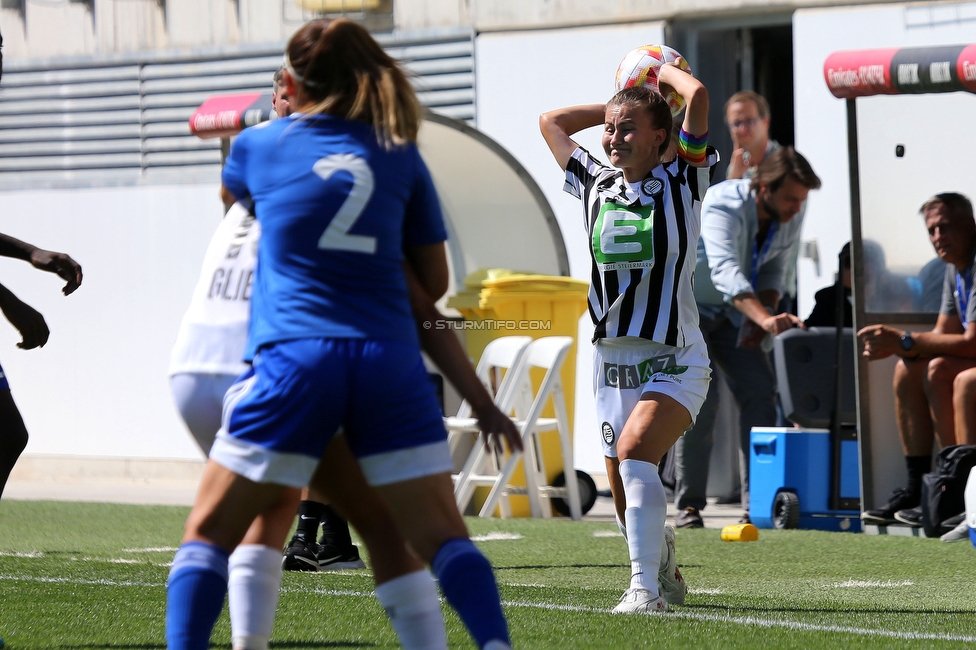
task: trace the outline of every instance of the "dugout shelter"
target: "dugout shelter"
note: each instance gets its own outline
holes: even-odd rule
[[[918,210],[926,199],[940,192],[958,192],[976,200],[976,179],[966,157],[976,144],[971,123],[976,107],[976,44],[838,51],[828,55],[823,66],[823,77],[832,95],[846,102],[852,245],[854,329],[878,323],[913,331],[929,331],[937,319],[945,265],[936,257]],[[891,491],[903,484],[904,462],[895,420],[892,378],[897,357],[870,362],[855,355],[857,429],[860,451],[862,511],[884,503]]]

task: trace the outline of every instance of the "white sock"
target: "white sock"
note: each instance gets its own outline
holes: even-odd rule
[[[619,531],[620,531],[624,538],[625,542],[629,541],[628,540],[628,535],[626,526],[615,513],[615,520],[618,526]]]
[[[667,511],[666,492],[659,478],[657,466],[647,462],[629,459],[621,462],[619,468],[625,492],[627,505],[625,515],[628,534],[628,545],[632,567],[631,588],[645,588],[655,595],[659,594],[658,577]]]
[[[273,625],[282,577],[281,550],[261,545],[241,545],[230,555],[229,568],[228,597],[232,631],[233,650],[267,650]]]
[[[377,598],[385,610],[402,646],[406,650],[446,650],[447,646],[445,627],[435,584],[430,572],[424,569],[398,577],[377,586],[375,591]]]

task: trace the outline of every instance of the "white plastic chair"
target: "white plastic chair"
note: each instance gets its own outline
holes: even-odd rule
[[[490,486],[489,494],[479,514],[483,517],[491,517],[497,506],[505,518],[509,513],[507,495],[524,494],[528,497],[531,517],[552,517],[550,498],[557,496],[568,499],[572,519],[581,520],[581,508],[566,406],[561,383],[561,369],[573,343],[572,337],[544,337],[529,344],[520,367],[508,371],[513,383],[510,406],[515,412],[524,447],[524,453],[509,453],[503,465],[499,463],[500,459],[488,459],[495,453],[487,451],[483,445],[476,445],[468,459],[456,485],[455,493],[459,508],[463,511],[467,506],[477,486]],[[553,430],[558,431],[566,486],[558,488],[548,484],[538,433]],[[520,460],[524,460],[526,485],[524,489],[508,485]],[[546,373],[537,392],[533,395],[530,371],[533,367],[545,369]],[[555,413],[555,418],[542,418],[541,413],[551,399]]]
[[[506,336],[491,341],[484,350],[476,368],[476,373],[489,392],[494,395],[494,402],[504,413],[512,415],[513,386],[517,383],[515,379],[525,351],[532,339],[527,336]],[[461,404],[456,415],[444,417],[444,422],[448,432],[448,440],[452,457],[465,437],[474,438],[473,445],[467,455],[461,472],[453,475],[456,489],[461,485],[461,478],[471,473],[473,469],[474,449],[485,446],[479,438],[480,430],[477,418],[473,417],[470,404],[465,400]],[[495,471],[499,465],[496,459],[491,458],[496,464]]]

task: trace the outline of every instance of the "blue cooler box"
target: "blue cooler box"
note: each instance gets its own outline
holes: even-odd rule
[[[774,503],[779,492],[792,492],[799,501],[799,519],[798,528],[836,531],[861,532],[860,512],[856,510],[830,510],[831,470],[831,438],[829,430],[773,427],[756,427],[751,430],[749,495],[750,505],[749,512],[751,521],[759,528],[774,528],[773,515]],[[860,499],[858,444],[856,440],[846,440],[841,443],[841,457],[840,498]]]

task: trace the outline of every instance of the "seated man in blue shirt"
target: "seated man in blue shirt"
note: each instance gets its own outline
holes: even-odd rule
[[[920,209],[933,248],[945,265],[941,307],[935,327],[929,332],[909,332],[882,325],[870,325],[857,332],[863,347],[862,355],[871,360],[881,359],[895,355],[901,357],[895,367],[893,388],[898,431],[907,466],[908,480],[907,487],[896,489],[886,505],[862,513],[863,523],[882,525],[898,522],[920,526],[922,514],[920,507],[922,476],[930,471],[933,441],[942,447],[958,444],[976,444],[976,434],[972,422],[972,392],[976,360],[976,285],[973,281],[973,268],[976,255],[976,223],[971,202],[963,195],[956,193],[941,193],[927,200]]]

